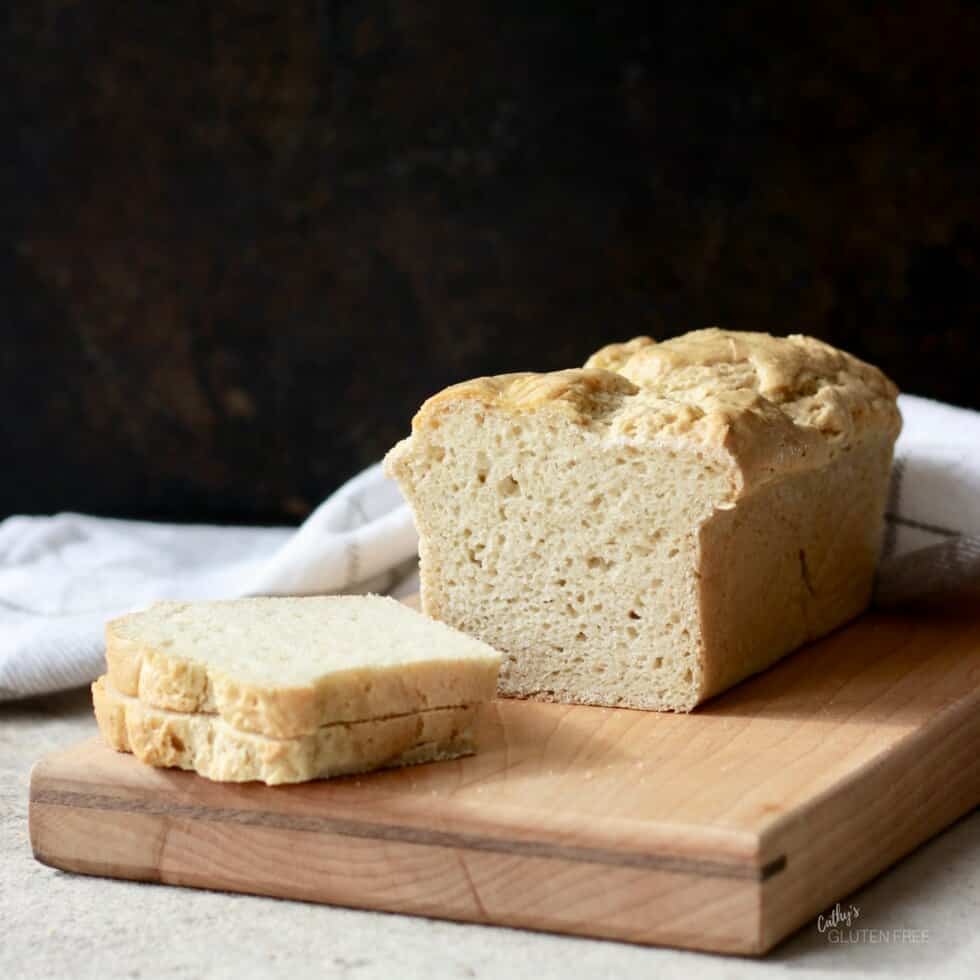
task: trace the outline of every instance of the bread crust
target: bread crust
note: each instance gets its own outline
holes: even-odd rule
[[[426,401],[413,420],[413,430],[438,427],[441,417],[462,401],[477,400],[493,411],[517,415],[538,411],[556,412],[607,437],[635,443],[677,443],[727,459],[733,467],[733,501],[793,472],[820,467],[867,438],[897,437],[902,423],[896,404],[897,388],[880,370],[819,340],[802,335],[780,336],[708,328],[659,343],[645,336],[604,347],[591,356],[583,368],[541,374],[525,373],[479,378],[449,387]],[[403,440],[388,456],[387,471],[396,475],[399,455],[408,451]]]
[[[212,780],[233,782],[260,781],[272,785],[300,782],[464,756],[473,752],[472,728],[477,708],[472,705],[438,709],[371,721],[332,724],[306,735],[288,739],[275,739],[234,729],[218,716],[161,710],[115,691],[105,675],[92,684],[94,709],[102,736],[114,750],[132,753],[142,762],[159,767],[173,767],[193,771]]]
[[[698,703],[725,690],[744,678],[764,669],[784,655],[859,615],[869,603],[879,549],[893,444],[888,434],[867,440],[820,468],[797,472],[769,484],[730,510],[718,510],[699,529],[698,602],[702,644],[702,671]]]

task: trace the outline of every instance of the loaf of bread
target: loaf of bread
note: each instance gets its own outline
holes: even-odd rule
[[[264,598],[192,603],[165,602],[110,622],[106,628],[108,673],[92,685],[93,700],[99,728],[108,745],[153,766],[188,768],[214,780],[289,783],[456,757],[473,751],[472,726],[477,707],[495,695],[500,655],[490,647],[383,596]]]
[[[168,711],[147,705],[139,699],[120,694],[102,677],[93,684],[93,701],[99,728],[108,745],[118,751],[134,753],[139,760],[152,766],[188,769],[213,780],[231,782],[258,780],[273,785],[340,776],[425,762],[453,759],[474,752],[472,727],[476,706],[434,709],[371,721],[329,724],[312,733],[293,738],[277,739],[235,729],[217,715]]]
[[[296,598],[258,598],[205,602],[160,602],[149,609],[110,621],[106,629],[106,657],[110,687],[150,706],[183,713],[215,713],[235,729],[281,739],[314,733],[327,724],[378,719],[441,707],[460,707],[493,698],[501,655],[488,646],[383,596],[329,596]]]
[[[683,712],[858,614],[869,600],[878,551],[894,441],[901,427],[894,385],[876,368],[815,339],[709,329],[657,343],[645,337],[601,349],[581,369],[481,378],[451,387],[428,400],[415,417],[411,436],[388,453],[385,470],[398,481],[415,514],[419,536],[423,611],[489,643],[505,654],[499,689],[504,695]]]

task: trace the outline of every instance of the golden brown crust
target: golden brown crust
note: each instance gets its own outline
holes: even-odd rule
[[[765,668],[787,652],[826,633],[859,614],[869,601],[879,548],[892,459],[892,440],[886,436],[863,442],[852,451],[838,456],[825,467],[798,472],[784,480],[772,482],[730,510],[717,510],[698,530],[698,600],[702,647],[701,700],[723,691],[746,676]]]
[[[797,425],[815,429],[832,438],[868,424],[883,423],[898,430],[899,421],[895,409],[896,387],[880,370],[815,338],[799,335],[782,338],[754,332],[738,332],[709,327],[658,343],[647,337],[638,337],[626,343],[609,345],[597,352],[585,363],[588,368],[601,368],[618,372],[649,392],[690,401],[708,401],[733,392],[751,392],[778,408]]]
[[[448,387],[426,401],[413,420],[413,428],[438,427],[441,412],[463,401],[476,401],[488,407],[518,413],[528,412],[546,408],[562,412],[573,420],[584,424],[619,406],[623,396],[635,394],[638,389],[621,375],[605,370],[575,368],[547,373],[517,373],[477,378]]]
[[[516,374],[477,379],[453,386],[428,399],[414,419],[413,430],[438,428],[442,414],[474,400],[490,410],[516,414],[545,410],[556,411],[577,425],[594,428],[599,436],[630,442],[674,442],[724,458],[734,467],[734,494],[742,495],[788,473],[823,466],[839,453],[871,436],[896,438],[901,425],[895,385],[878,369],[817,339],[796,335],[780,339],[763,333],[734,332],[714,328],[692,332],[658,344],[647,336],[604,347],[589,358],[584,368],[541,374]],[[388,464],[390,470],[396,463],[397,451]]]

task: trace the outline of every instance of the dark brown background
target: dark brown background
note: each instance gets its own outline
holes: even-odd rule
[[[706,324],[816,334],[879,363],[906,389],[978,407],[976,340],[980,201],[977,161],[979,13],[975,3],[892,3],[611,5],[574,2],[128,3],[16,0],[6,5],[5,151],[2,160],[0,407],[5,477],[0,483],[0,513],[69,509],[182,519],[292,521],[403,435],[420,400],[446,384],[479,373],[574,366],[599,344],[645,332],[659,337]]]

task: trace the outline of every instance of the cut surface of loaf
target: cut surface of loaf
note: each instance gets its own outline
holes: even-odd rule
[[[369,772],[373,770],[455,758],[473,753],[472,725],[476,710],[474,706],[435,709],[382,720],[331,724],[307,735],[286,739],[276,739],[237,730],[215,715],[174,712],[156,708],[114,690],[105,676],[92,685],[95,713],[104,740],[117,751],[132,752],[139,761],[158,767],[172,767],[194,771],[212,780],[238,782],[257,780],[274,785]]]
[[[483,378],[451,387],[428,400],[414,419],[412,435],[389,452],[385,465],[411,504],[419,531],[423,610],[486,641],[504,653],[499,690],[506,695],[655,709],[686,710],[857,614],[868,602],[877,555],[893,444],[900,426],[894,386],[877,369],[810,337],[781,338],[711,329],[658,344],[645,337],[603,348],[581,369]]]
[[[294,598],[259,598],[206,602],[164,602],[106,624],[106,655],[110,685],[121,694],[136,697],[147,705],[176,712],[216,714],[235,729],[283,739],[315,732],[328,724],[379,719],[437,708],[471,705],[494,697],[500,655],[489,646],[408,608],[393,599],[379,596],[333,596]]]

